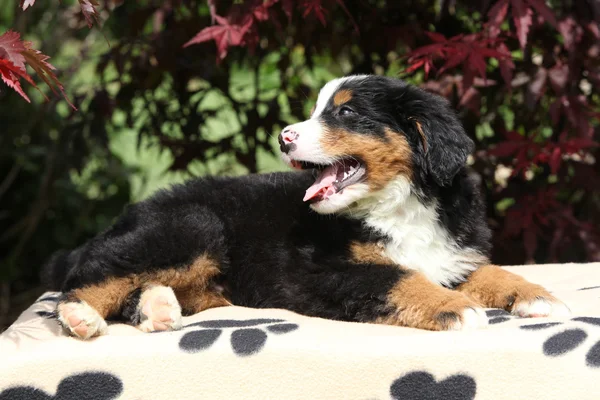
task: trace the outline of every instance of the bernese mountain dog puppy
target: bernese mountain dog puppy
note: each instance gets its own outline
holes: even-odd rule
[[[43,274],[49,289],[62,291],[55,316],[70,334],[83,339],[106,333],[106,319],[122,319],[144,331],[181,329],[181,316],[214,307],[233,305],[260,308],[282,308],[310,316],[341,320],[395,325],[433,330],[459,330],[486,326],[487,320],[483,307],[501,308],[523,317],[568,315],[568,308],[543,288],[489,263],[490,229],[486,225],[484,204],[476,184],[469,174],[465,163],[474,146],[447,101],[397,79],[362,74],[333,80],[323,87],[309,119],[286,127],[278,137],[283,160],[299,171],[238,177],[200,178],[158,193],[146,200],[130,206],[113,226],[77,249],[53,255]]]

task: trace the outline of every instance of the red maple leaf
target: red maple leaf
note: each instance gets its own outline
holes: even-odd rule
[[[83,14],[89,28],[93,26],[94,20],[98,24],[100,24],[100,20],[96,8],[99,4],[97,0],[78,0]]]
[[[50,88],[56,95],[57,93],[56,89],[59,90],[69,105],[75,110],[78,110],[71,102],[65,92],[63,86],[54,73],[55,68],[49,63],[47,61],[50,57],[42,53],[38,50],[32,49],[32,42],[24,42],[25,49],[22,53],[27,63],[40,77]]]
[[[513,169],[511,176],[516,176],[520,173],[524,173],[531,168],[531,166],[540,162],[547,162],[546,154],[543,150],[541,145],[535,141],[538,135],[534,134],[528,137],[521,135],[515,131],[508,131],[504,133],[506,140],[498,144],[487,152],[488,154],[494,156],[502,158],[510,158]]]
[[[500,32],[500,25],[504,22],[510,5],[512,18],[516,29],[519,42],[522,48],[526,46],[529,29],[532,23],[532,16],[534,10],[547,22],[554,27],[558,27],[556,19],[553,12],[546,4],[545,0],[498,0],[488,12],[489,21],[488,24],[489,31],[492,37],[496,37]]]
[[[589,138],[568,138],[566,133],[561,134],[558,142],[547,142],[543,145],[536,142],[537,135],[533,135],[529,137],[523,136],[513,131],[505,132],[506,140],[498,144],[493,148],[488,150],[488,154],[502,158],[510,158],[514,168],[511,176],[515,176],[520,172],[525,172],[534,165],[543,164],[547,164],[550,168],[551,174],[556,174],[559,170],[564,155],[583,154],[584,150],[594,147],[598,147],[600,144]]]
[[[217,46],[217,61],[224,59],[230,46],[238,46],[242,44],[244,36],[253,24],[253,18],[248,16],[242,24],[231,24],[227,19],[217,15],[214,15],[218,25],[205,28],[182,46],[185,47],[195,44],[205,42],[210,40],[214,40]]]
[[[557,98],[551,105],[549,109],[551,118],[554,124],[558,124],[561,116],[565,117],[572,127],[578,131],[580,136],[587,137],[592,137],[594,129],[591,122],[593,120],[600,120],[600,113],[596,112],[588,102],[587,98],[582,95],[574,95],[570,96],[564,95]]]
[[[25,67],[25,59],[21,53],[26,50],[24,44],[20,39],[20,33],[9,30],[0,36],[0,73],[3,82],[18,93],[29,103],[30,100],[21,87],[19,79],[21,77],[31,84],[36,87],[35,83],[27,73]]]
[[[20,33],[9,31],[0,36],[0,73],[4,82],[16,91],[29,102],[30,101],[23,91],[19,81],[20,76],[37,89],[39,90],[37,86],[27,73],[25,67],[26,63],[45,81],[52,91],[56,93],[55,87],[59,89],[70,106],[76,110],[75,106],[70,102],[66,94],[62,85],[53,72],[54,67],[46,61],[50,58],[37,50],[33,49],[31,42],[22,42],[20,39]]]
[[[82,13],[90,29],[93,25],[94,21],[100,25],[100,20],[97,12],[96,7],[99,6],[98,0],[78,0],[81,8]],[[24,10],[31,6],[33,6],[36,0],[20,0],[20,6]]]
[[[25,10],[29,7],[33,5],[35,2],[35,0],[21,0],[20,4],[20,8],[21,6],[23,10]]]
[[[273,5],[279,1],[280,0],[266,0],[268,1],[263,1],[258,5],[253,8],[252,13],[254,18],[258,21],[265,21],[269,19],[269,10]]]
[[[519,0],[512,1],[512,15],[516,30],[518,39],[521,46],[523,49],[525,47],[527,40],[529,29],[532,23],[532,15],[533,13],[530,8],[526,6],[526,4]]]
[[[515,67],[510,60],[510,53],[506,52],[506,47],[498,47],[502,42],[499,38],[493,39],[487,38],[481,33],[466,35],[458,35],[448,39],[438,33],[427,32],[427,36],[435,43],[415,49],[407,55],[410,66],[404,72],[412,72],[423,67],[427,78],[430,70],[435,69],[435,61],[440,60],[446,61],[439,70],[438,75],[461,64],[463,71],[463,81],[464,89],[468,90],[473,84],[475,78],[480,77],[486,80],[486,59],[491,58],[504,61],[509,60],[504,65],[504,69],[511,69]]]
[[[209,11],[211,16],[211,23],[213,24],[215,23],[216,9],[216,1],[218,0],[208,0]]]
[[[543,151],[544,153],[548,154],[547,162],[551,169],[551,173],[555,174],[558,172],[563,159],[563,155],[567,155],[578,154],[583,155],[584,151],[590,148],[599,146],[600,144],[593,140],[588,138],[567,138],[567,133],[565,132],[560,135],[558,143],[547,143]]]
[[[30,100],[23,90],[21,86],[19,81],[19,77],[22,77],[30,83],[35,86],[35,84],[29,75],[25,71],[18,67],[13,63],[9,60],[0,58],[0,75],[4,83],[21,95],[28,103]]]
[[[21,54],[25,49],[23,42],[20,39],[20,34],[16,32],[10,30],[0,36],[0,58],[11,61],[16,67],[21,69],[21,70],[25,71],[25,60],[22,54]]]

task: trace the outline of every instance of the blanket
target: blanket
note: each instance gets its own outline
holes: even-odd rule
[[[563,264],[505,267],[510,270],[546,287],[571,308],[573,316],[562,319],[543,318],[521,319],[497,309],[486,310],[490,323],[488,328],[459,332],[434,332],[400,327],[333,321],[303,316],[285,310],[230,307],[211,309],[184,319],[184,329],[175,332],[144,333],[123,324],[110,324],[107,335],[85,342],[66,336],[54,320],[47,318],[57,300],[57,293],[44,293],[0,338],[0,399],[23,400],[54,399],[100,400],[117,399],[153,400],[198,399],[442,399],[450,400],[501,399],[599,399],[597,383],[600,378],[600,264]]]

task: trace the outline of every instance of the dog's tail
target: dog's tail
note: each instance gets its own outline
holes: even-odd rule
[[[74,250],[59,250],[54,253],[43,267],[40,276],[42,284],[46,290],[55,291],[60,291],[70,270],[74,268],[82,251],[82,248],[78,248]]]

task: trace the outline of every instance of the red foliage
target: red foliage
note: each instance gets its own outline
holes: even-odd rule
[[[18,93],[28,102],[31,102],[27,95],[23,91],[19,81],[19,77],[22,77],[30,83],[35,86],[35,83],[32,81],[30,76],[20,68],[15,65],[12,61],[5,59],[0,59],[0,75],[2,79],[7,85],[13,89]]]
[[[308,70],[313,68],[323,54],[333,57],[343,54],[343,65],[352,65],[352,74],[386,70],[392,57],[405,55],[407,77],[424,70],[423,87],[447,97],[460,112],[468,132],[474,137],[485,128],[486,134],[477,136],[474,168],[486,183],[483,187],[490,206],[487,215],[496,232],[496,261],[507,262],[507,257],[521,250],[527,261],[555,261],[562,257],[592,260],[600,259],[598,228],[600,219],[600,202],[592,189],[600,186],[599,152],[600,116],[597,94],[600,90],[600,9],[589,1],[548,3],[544,0],[500,0],[477,2],[463,1],[441,2],[439,14],[426,2],[411,2],[410,11],[399,1],[347,2],[340,0],[256,0],[241,1],[207,0],[211,18],[190,17],[186,22],[169,25],[167,37],[178,37],[180,45],[196,31],[185,27],[193,26],[200,31],[183,46],[214,41],[217,46],[210,45],[195,53],[187,49],[177,55],[192,65],[198,65],[193,56],[202,56],[204,78],[223,90],[228,84],[228,55],[244,56],[280,52],[278,66],[283,72],[293,68],[290,52],[280,50],[302,44]],[[16,44],[14,48],[0,42],[0,71],[4,81],[24,96],[18,77],[30,80],[25,71],[25,61],[50,84],[63,91],[45,58],[15,39],[14,34],[3,40]],[[115,63],[120,70],[129,64],[134,65],[128,75],[141,77],[139,85],[125,83],[119,95],[131,102],[138,88],[161,80],[155,77],[157,67],[147,65],[147,60],[157,59],[163,71],[186,63],[172,63],[174,48],[160,49],[163,40],[158,40],[136,63],[126,63],[127,57],[115,50]],[[199,124],[190,122],[189,136],[183,141],[162,137],[160,143],[173,150],[177,146],[174,167],[185,168],[192,159],[203,156],[211,144],[205,141],[195,142]],[[260,128],[269,133],[281,121],[276,103],[269,104],[269,113],[263,120],[255,110],[244,109],[232,98],[236,111],[245,112],[249,121],[244,134],[250,136]],[[282,74],[280,92],[301,98],[305,88]],[[97,16],[95,0],[78,0],[89,24]],[[257,167],[255,153],[235,153],[236,158],[252,171]],[[511,167],[512,171],[506,182],[495,181],[498,163]],[[186,80],[197,73],[197,69],[175,74],[182,80],[176,87],[186,88]],[[233,144],[224,140],[213,151],[235,151]],[[205,53],[212,54],[216,46],[217,67],[205,61]],[[496,206],[507,198],[515,203],[506,210],[498,210]],[[157,5],[144,6],[147,15],[154,15]],[[512,239],[510,251],[503,251],[507,237]],[[22,0],[24,10],[36,0]],[[168,9],[188,2],[169,2]],[[166,117],[159,109],[156,124]],[[296,118],[302,118],[302,111],[291,110]],[[147,131],[161,131],[158,126],[147,127]],[[351,37],[346,32],[360,33]]]
[[[81,11],[90,29],[93,25],[94,21],[98,24],[100,24],[100,21],[96,7],[99,5],[98,0],[78,0],[81,8]],[[31,6],[33,6],[36,0],[21,0],[20,7],[24,10]]]
[[[272,11],[272,7],[279,3],[286,16],[291,20],[295,2],[291,0],[252,0],[233,6],[226,17],[222,17],[216,14],[216,0],[210,0],[209,4],[212,18],[218,25],[204,28],[184,45],[184,47],[213,40],[217,46],[217,64],[227,56],[229,46],[253,46],[258,40],[258,35],[256,23],[269,21]],[[323,26],[327,25],[327,11],[322,0],[302,0],[299,5],[304,19],[312,15],[319,20]],[[358,27],[345,5],[343,0],[335,0],[336,4],[343,9],[348,16],[356,32],[358,32]]]
[[[79,4],[80,4],[82,13],[90,29],[93,25],[95,20],[96,24],[100,24],[100,21],[97,10],[96,8],[99,4],[97,0],[78,0]]]
[[[37,50],[33,49],[31,42],[24,42],[20,40],[20,33],[9,31],[0,36],[0,74],[4,82],[18,93],[29,102],[29,98],[23,91],[19,81],[20,76],[36,88],[37,86],[26,71],[25,64],[29,65],[51,89],[55,94],[57,88],[71,107],[76,110],[76,108],[70,101],[67,96],[61,83],[52,71],[56,68],[46,61],[50,58]]]
[[[62,95],[69,105],[75,110],[77,109],[71,102],[65,92],[63,86],[54,73],[55,68],[49,63],[47,61],[50,57],[42,53],[38,50],[32,49],[32,42],[24,42],[25,50],[21,53],[27,63],[55,94],[57,94],[56,88]]]
[[[232,24],[226,19],[217,15],[213,16],[218,24],[218,25],[205,28],[189,41],[185,43],[184,47],[191,46],[189,45],[205,42],[211,40],[215,40],[217,47],[217,61],[224,59],[227,54],[228,46],[238,46],[244,44],[244,36],[253,24],[253,18],[248,16],[242,24]]]
[[[512,196],[516,204],[506,211],[500,237],[520,237],[528,261],[533,261],[542,241],[549,246],[551,260],[557,260],[561,242],[570,243],[580,239],[590,259],[598,258],[598,229],[591,223],[583,222],[578,218],[572,202],[566,201],[577,188],[570,177],[569,168],[584,163],[598,146],[597,140],[599,112],[597,106],[592,106],[589,86],[600,85],[597,62],[600,51],[598,21],[589,21],[590,16],[570,12],[560,17],[541,0],[497,0],[486,13],[488,20],[483,22],[484,30],[468,35],[458,35],[449,39],[438,33],[426,34],[434,43],[413,49],[409,55],[407,73],[423,68],[426,78],[431,70],[438,70],[436,77],[439,83],[428,82],[427,86],[452,98],[454,91],[443,90],[444,73],[454,69],[462,73],[461,87],[457,85],[460,105],[469,107],[478,114],[480,96],[487,96],[488,117],[503,135],[493,137],[500,139],[488,150],[478,154],[494,170],[493,160],[501,160],[513,169],[507,186],[493,188],[496,197]],[[505,96],[518,104],[521,95],[523,105],[516,105],[513,124],[520,130],[507,130],[503,116],[489,108],[499,98],[495,94],[502,89],[493,84],[484,88],[487,92],[494,86],[495,93],[480,94],[481,88],[469,88],[475,78],[485,78],[491,69],[494,74],[500,73],[505,83]],[[545,29],[543,22],[555,29],[554,33],[536,35],[536,46],[546,49],[540,62],[517,65],[508,57],[510,42],[516,37],[519,48],[526,49],[535,34]],[[508,20],[509,10],[513,29],[505,32],[500,28]],[[489,57],[498,59],[498,72],[488,64]],[[548,110],[543,116],[534,111],[541,108],[544,101]],[[557,33],[563,37],[562,43],[552,39]],[[551,186],[548,182],[550,174],[557,180]],[[464,99],[469,95],[477,101],[473,103]],[[593,175],[588,178],[598,183],[598,175]],[[513,79],[514,70],[519,70],[520,76]],[[548,127],[543,135],[542,126]]]
[[[513,168],[512,176],[516,176],[520,172],[525,173],[533,167],[542,164],[547,164],[550,168],[551,174],[556,174],[560,168],[561,162],[565,155],[569,156],[575,154],[582,156],[586,155],[584,151],[594,147],[598,147],[599,143],[587,138],[568,138],[566,133],[561,134],[558,142],[543,142],[539,140],[537,135],[526,137],[513,131],[505,133],[506,141],[499,143],[495,147],[488,151],[488,154],[494,156],[502,158],[510,158],[514,160],[512,164]]]
[[[490,19],[489,28],[494,37],[500,32],[500,26],[506,18],[509,6],[511,9],[512,19],[516,29],[516,33],[521,47],[525,48],[530,27],[532,24],[533,9],[546,21],[556,28],[557,24],[556,19],[553,12],[546,4],[544,0],[498,0],[487,14]]]
[[[502,45],[502,40],[485,37],[483,33],[479,33],[467,35],[461,34],[448,39],[441,34],[430,32],[425,33],[434,43],[417,49],[408,54],[408,62],[411,66],[405,71],[409,73],[423,67],[427,79],[430,70],[435,70],[435,60],[440,59],[446,61],[438,71],[438,75],[448,70],[461,66],[463,73],[463,86],[466,91],[472,86],[475,77],[486,79],[486,59],[495,58],[500,62],[504,62],[511,71],[514,67],[510,55]]]

